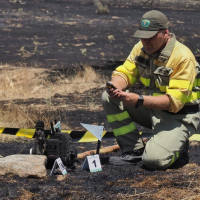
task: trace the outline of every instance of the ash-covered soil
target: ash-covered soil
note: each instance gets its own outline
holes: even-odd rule
[[[199,142],[190,141],[190,163],[182,168],[178,169],[169,169],[162,171],[149,171],[143,168],[140,162],[134,165],[120,167],[107,164],[102,165],[102,171],[91,173],[85,170],[80,170],[84,159],[80,159],[81,164],[75,164],[77,169],[73,172],[69,171],[67,175],[63,176],[59,172],[50,177],[50,173],[51,169],[47,169],[48,175],[44,179],[22,178],[9,174],[0,177],[0,199],[4,200],[17,199],[43,199],[47,200],[64,199],[126,199],[193,199],[200,199],[199,163],[200,165],[199,154],[200,147]],[[5,143],[1,143],[0,150],[2,156],[7,156],[13,154],[29,154],[29,149],[33,147],[33,140],[26,139],[28,140],[21,140]],[[93,149],[96,149],[97,145],[96,143],[74,143],[80,153]],[[116,144],[115,141],[102,141],[102,147]],[[121,152],[114,152],[112,153],[100,155],[101,157],[106,158],[113,155],[119,155]]]
[[[109,10],[109,14],[96,14],[96,8],[92,0],[51,0],[9,0],[1,0],[0,13],[0,44],[1,48],[0,55],[0,62],[3,64],[8,63],[12,64],[25,63],[29,66],[36,66],[48,68],[65,69],[71,68],[82,63],[89,64],[93,66],[107,66],[106,61],[125,60],[134,45],[138,40],[132,36],[137,29],[140,18],[147,11],[153,9],[157,9],[164,12],[168,16],[170,23],[170,31],[176,34],[177,38],[191,49],[197,57],[200,53],[199,38],[200,40],[199,13],[200,3],[198,0],[184,1],[175,1],[155,0],[151,8],[148,3],[143,6],[145,1],[141,1],[129,0],[125,1],[121,0],[102,0],[102,4],[107,3]]]

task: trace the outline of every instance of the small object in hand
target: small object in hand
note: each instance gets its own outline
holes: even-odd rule
[[[114,90],[117,89],[112,83],[108,82],[106,84],[108,89],[109,89],[113,88]]]

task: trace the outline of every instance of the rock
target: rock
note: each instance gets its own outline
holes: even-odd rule
[[[42,178],[46,176],[47,174],[45,163],[47,158],[43,155],[28,155],[17,154],[9,156],[1,158],[0,159],[0,175],[4,175],[8,173],[9,173],[20,176],[21,177],[25,177]]]

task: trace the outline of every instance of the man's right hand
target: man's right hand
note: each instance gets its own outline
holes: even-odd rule
[[[110,97],[114,99],[118,99],[120,98],[119,91],[125,90],[127,86],[127,84],[125,80],[120,76],[113,76],[111,81],[108,82],[113,85],[116,89],[111,88],[107,88],[107,90],[106,90]]]
[[[110,84],[107,84],[107,89],[106,90],[110,97],[114,99],[119,99],[119,97],[118,92],[121,90],[117,89],[118,87],[116,83],[112,82],[107,82]],[[109,85],[111,86],[108,86]]]

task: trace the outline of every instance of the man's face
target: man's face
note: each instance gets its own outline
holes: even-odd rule
[[[152,54],[162,49],[163,47],[164,49],[165,43],[166,45],[168,39],[168,35],[169,31],[167,30],[160,30],[162,31],[158,31],[158,33],[151,38],[146,39],[142,38],[141,37],[141,41],[143,45],[144,49],[147,53]]]

